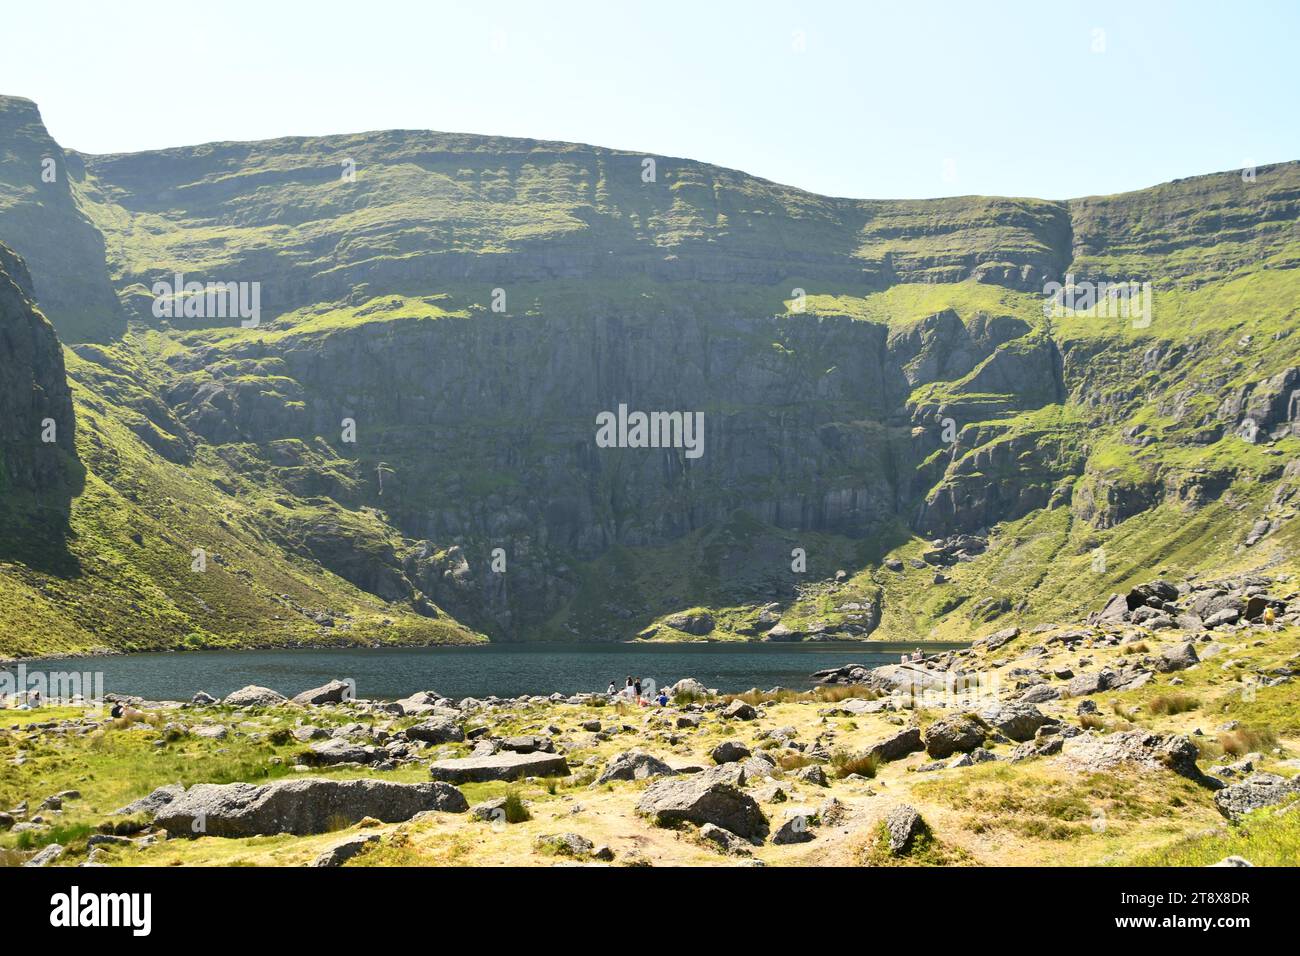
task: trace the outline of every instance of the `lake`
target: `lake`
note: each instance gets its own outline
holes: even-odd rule
[[[102,672],[104,692],[135,695],[154,700],[187,700],[201,690],[219,697],[250,683],[268,687],[290,696],[333,679],[354,679],[359,698],[394,699],[429,689],[452,698],[605,691],[611,680],[621,687],[628,675],[651,678],[661,686],[689,676],[725,693],[777,686],[807,690],[812,672],[851,663],[880,664],[893,662],[916,646],[875,642],[821,642],[806,644],[506,644],[452,647],[200,651],[24,661],[27,672]],[[926,651],[938,651],[966,645],[927,643]]]

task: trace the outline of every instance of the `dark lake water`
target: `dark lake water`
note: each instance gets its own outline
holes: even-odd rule
[[[659,687],[689,676],[725,693],[779,685],[796,689],[810,688],[812,672],[851,663],[877,664],[895,662],[914,647],[873,641],[805,644],[552,644],[414,648],[197,651],[24,662],[28,671],[102,672],[104,692],[136,695],[155,700],[187,700],[200,689],[219,697],[253,683],[291,695],[334,679],[354,679],[358,698],[399,699],[421,690],[433,690],[452,698],[604,691],[611,680],[621,687],[628,675],[652,678]],[[926,650],[941,650],[965,645],[930,643]]]

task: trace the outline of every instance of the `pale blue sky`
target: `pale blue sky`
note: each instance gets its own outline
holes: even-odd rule
[[[5,5],[0,92],[35,98],[52,133],[63,145],[89,152],[128,151],[212,141],[395,128],[422,128],[568,140],[708,161],[826,194],[886,198],[981,193],[1059,198],[1132,189],[1184,176],[1300,157],[1300,69],[1295,45],[1300,34],[1300,3],[1290,0],[1253,3],[1176,2],[783,2],[702,0],[475,2],[264,0],[215,3],[65,1]]]

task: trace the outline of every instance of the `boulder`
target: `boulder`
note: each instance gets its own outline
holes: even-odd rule
[[[515,780],[527,776],[546,776],[567,775],[570,769],[563,755],[540,753],[519,753],[506,751],[500,753],[460,758],[452,758],[434,761],[429,768],[433,779],[453,783]]]
[[[1067,695],[1073,697],[1091,695],[1109,689],[1111,685],[1112,673],[1104,670],[1100,672],[1080,674],[1071,679],[1068,684],[1066,690]]]
[[[1040,727],[1055,721],[1045,715],[1031,703],[1020,702],[995,704],[987,707],[979,713],[980,718],[987,724],[1014,741],[1020,742],[1031,740]]]
[[[286,699],[283,695],[273,690],[255,685],[249,685],[231,693],[222,701],[225,705],[235,707],[270,707],[285,703]]]
[[[751,705],[742,700],[737,699],[728,704],[722,712],[722,717],[730,719],[736,719],[748,721],[756,719],[757,715],[756,709]]]
[[[369,779],[344,780],[301,778],[256,785],[246,783],[196,784],[159,810],[155,821],[173,835],[202,835],[238,838],[283,833],[302,835],[327,832],[341,823],[351,824],[369,816],[386,823],[403,822],[424,811],[463,812],[469,808],[464,796],[456,788],[441,782],[406,784]]]
[[[387,758],[387,753],[372,746],[359,745],[340,737],[315,744],[299,755],[299,761],[309,766],[326,766],[347,763],[367,764],[381,761]]]
[[[699,830],[700,837],[714,843],[724,852],[729,854],[747,856],[751,854],[747,841],[728,830],[706,822]]]
[[[465,734],[459,721],[449,716],[433,716],[419,723],[407,728],[404,732],[407,739],[435,744],[443,744],[459,742],[465,740]]]
[[[1099,736],[1083,734],[1064,741],[1061,760],[1074,769],[1085,772],[1108,772],[1125,765],[1148,769],[1167,769],[1204,785],[1217,789],[1222,783],[1205,776],[1196,765],[1198,750],[1189,738],[1183,735],[1165,735],[1140,729]]]
[[[56,842],[46,846],[33,856],[22,864],[23,867],[30,867],[37,868],[47,866],[61,858],[64,853],[64,847]]]
[[[1018,699],[1021,704],[1037,704],[1059,699],[1061,695],[1061,690],[1046,683],[1034,684],[1025,690]]]
[[[1228,786],[1216,793],[1214,798],[1216,806],[1222,814],[1235,821],[1254,810],[1278,804],[1294,794],[1300,794],[1300,778],[1288,779],[1271,773],[1253,773],[1240,782]]]
[[[160,786],[147,795],[136,800],[115,811],[114,815],[132,816],[142,814],[153,817],[164,807],[172,802],[184,793],[184,787],[178,784]]]
[[[296,695],[292,699],[294,703],[306,705],[336,704],[354,698],[353,685],[349,682],[338,680],[333,680],[324,685],[304,691]]]
[[[1194,666],[1200,662],[1194,645],[1190,642],[1186,642],[1173,647],[1165,648],[1156,662],[1156,670],[1166,673],[1182,670]]]
[[[637,806],[637,811],[651,817],[660,826],[688,822],[701,826],[710,823],[750,840],[759,839],[767,835],[768,822],[755,800],[735,786],[703,773],[656,781],[645,790]]]
[[[696,636],[705,636],[714,630],[715,622],[712,614],[706,611],[694,611],[675,614],[664,619],[663,623],[668,627]]]
[[[203,691],[199,691],[191,698],[191,703],[196,706],[208,706],[217,703],[217,699],[211,695]]]
[[[771,843],[778,845],[783,845],[808,842],[814,839],[811,829],[812,818],[808,815],[803,813],[792,813],[787,818],[772,836]]]
[[[665,689],[670,698],[679,694],[690,695],[703,698],[710,696],[710,691],[699,681],[690,677],[682,679]]]
[[[793,776],[796,780],[816,786],[823,787],[829,786],[830,782],[824,770],[821,766],[814,764],[799,769],[794,772]]]
[[[543,753],[553,753],[555,748],[551,738],[544,735],[519,735],[503,738],[500,742],[500,749],[522,754]]]
[[[561,833],[538,836],[535,841],[535,846],[540,850],[560,855],[575,857],[584,857],[592,855],[595,848],[591,841],[576,833]]]
[[[437,709],[440,701],[445,699],[435,692],[429,691],[422,691],[395,702],[401,709],[402,714],[408,716],[424,714]]]
[[[660,776],[673,776],[678,772],[661,760],[644,751],[638,750],[630,750],[616,755],[606,765],[596,781],[597,785],[617,780],[627,781],[645,779]]]
[[[886,816],[885,825],[888,835],[888,845],[890,853],[895,856],[906,856],[913,848],[916,838],[925,832],[926,826],[918,811],[909,805],[904,804],[896,807]]]
[[[900,759],[910,754],[924,749],[920,728],[909,727],[873,745],[868,749],[867,753],[875,756],[878,761],[892,761]]]
[[[717,764],[724,764],[739,761],[749,757],[751,753],[750,749],[741,742],[730,740],[725,740],[712,749],[711,758]]]
[[[982,745],[987,735],[987,727],[971,714],[955,714],[940,718],[927,727],[923,735],[926,751],[932,758],[941,759],[948,757],[957,752],[967,752]]]
[[[998,631],[986,637],[974,642],[974,646],[982,647],[990,651],[999,649],[1009,643],[1020,635],[1019,627],[1012,626]]]
[[[361,834],[349,838],[318,855],[311,865],[315,867],[335,867],[340,866],[360,853],[368,846],[379,842],[380,834]]]

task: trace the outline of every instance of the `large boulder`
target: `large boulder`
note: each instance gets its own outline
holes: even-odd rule
[[[499,753],[434,761],[430,767],[430,774],[434,779],[454,783],[514,780],[526,776],[546,776],[567,775],[570,769],[563,755],[544,753],[521,753],[505,751]]]
[[[1192,642],[1186,642],[1163,650],[1155,665],[1157,670],[1163,673],[1178,671],[1191,667],[1199,663],[1199,658]]]
[[[733,701],[724,708],[722,712],[722,717],[730,719],[736,719],[748,721],[756,719],[758,715],[756,710],[753,706],[742,700],[738,699]]]
[[[389,823],[402,822],[423,811],[465,812],[469,805],[458,789],[441,782],[406,784],[369,779],[339,780],[305,778],[278,781],[268,784],[196,784],[159,810],[155,821],[173,835],[205,835],[237,838],[284,833],[299,835],[320,833],[370,817]]]
[[[324,685],[301,692],[293,697],[293,703],[308,705],[336,704],[354,698],[353,686],[350,682],[339,680],[332,680]]]
[[[1281,803],[1294,794],[1300,794],[1300,778],[1288,779],[1271,773],[1254,773],[1240,782],[1226,787],[1215,794],[1215,803],[1220,812],[1232,820],[1237,820],[1251,811]]]
[[[977,718],[970,714],[955,714],[940,718],[927,727],[923,735],[926,751],[932,758],[942,759],[959,752],[968,752],[982,745],[986,738],[989,729]]]
[[[300,762],[309,766],[327,766],[348,763],[369,764],[387,759],[387,753],[372,746],[357,744],[342,738],[336,738],[315,744],[300,754],[298,758]]]
[[[1167,769],[1203,785],[1218,788],[1223,784],[1204,775],[1197,766],[1198,750],[1188,737],[1181,735],[1165,735],[1140,729],[1099,736],[1083,734],[1064,741],[1061,760],[1073,769],[1085,772],[1108,772],[1126,765],[1147,769]]]
[[[435,715],[408,728],[403,732],[408,739],[435,744],[442,744],[460,742],[466,738],[459,720],[453,717],[444,715]]]
[[[688,822],[701,826],[712,824],[750,840],[762,839],[768,833],[768,822],[755,800],[736,786],[722,781],[707,773],[659,780],[647,788],[637,806],[637,811],[651,817],[660,826]]]
[[[909,727],[873,745],[866,752],[880,761],[894,761],[913,753],[924,749],[920,728],[915,727]]]
[[[401,709],[402,714],[407,716],[424,714],[438,709],[440,701],[446,699],[432,691],[422,691],[414,694],[407,698],[395,702]]]
[[[616,755],[606,765],[596,781],[597,785],[617,780],[627,781],[645,779],[660,776],[675,776],[677,771],[663,761],[644,751],[638,750],[630,750]]]
[[[687,677],[680,680],[666,688],[666,692],[670,697],[680,694],[685,694],[703,698],[710,695],[710,690],[697,680],[691,677]]]
[[[690,611],[672,615],[664,619],[663,623],[668,627],[696,636],[703,636],[712,632],[715,626],[713,615],[707,611]]]
[[[980,711],[979,716],[985,723],[999,731],[1012,740],[1022,742],[1033,739],[1039,728],[1055,721],[1041,712],[1037,707],[1030,703],[1002,703],[991,705]]]
[[[286,702],[286,698],[281,694],[271,689],[255,685],[248,685],[229,694],[223,701],[225,705],[235,707],[269,707],[278,705]]]
[[[714,747],[710,755],[715,764],[724,764],[739,761],[749,757],[752,753],[747,746],[740,742],[732,740],[724,740]]]

